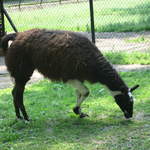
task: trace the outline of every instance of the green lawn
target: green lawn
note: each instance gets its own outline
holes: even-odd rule
[[[21,31],[37,27],[40,28],[59,29],[79,31],[90,31],[89,3],[88,2],[81,2],[83,3],[65,4],[59,5],[54,5],[50,7],[43,5],[43,7],[39,7],[35,6],[35,9],[23,9],[23,8],[19,11],[18,9],[8,10],[11,17],[18,30]],[[150,0],[108,0],[98,0],[94,2],[95,25],[95,27],[97,32],[124,31],[133,31],[150,30],[150,16],[147,14],[150,14]],[[7,32],[13,31],[7,21],[6,23],[6,28]]]
[[[86,84],[90,89],[91,93],[88,99],[82,105],[84,112],[88,113],[90,117],[82,119],[78,118],[72,111],[72,109],[76,103],[74,90],[70,86],[59,83],[52,83],[46,80],[27,86],[24,97],[25,104],[29,115],[32,120],[31,122],[27,124],[21,121],[16,121],[12,102],[11,89],[5,89],[0,91],[0,150],[66,150],[97,150],[95,149],[104,150],[148,150],[150,146],[150,85],[149,87],[150,79],[150,71],[144,71],[140,72],[133,72],[121,73],[121,75],[126,82],[130,86],[137,84],[140,84],[140,88],[133,93],[136,99],[134,107],[134,118],[130,121],[125,120],[122,113],[107,90],[99,84],[91,85],[87,83]]]
[[[139,36],[141,37],[133,38],[127,39],[129,38],[125,39],[125,42],[130,43],[145,43],[150,42],[150,39],[143,36]]]
[[[113,64],[137,64],[146,65],[150,65],[150,53],[149,51],[147,52],[105,52],[104,54],[109,61]]]
[[[24,95],[24,100],[27,111],[32,121],[28,123],[21,121],[17,121],[16,122],[11,93],[11,88],[0,90],[0,150],[82,150],[148,150],[150,146],[150,75],[150,71],[129,72],[120,73],[123,78],[130,87],[138,83],[141,87],[134,92],[136,99],[134,107],[134,115],[133,119],[129,121],[125,120],[122,113],[107,90],[103,86],[98,84],[92,85],[86,83],[90,90],[90,97],[82,104],[83,111],[90,115],[88,118],[81,119],[72,112],[72,109],[76,103],[75,91],[68,85],[60,83],[53,83],[46,80],[27,86]],[[55,6],[48,8],[47,7],[39,9],[27,11],[28,10],[12,11],[10,14],[19,31],[37,27],[53,29],[61,29],[79,31],[90,31],[89,10],[88,3],[80,3],[78,4],[71,4]],[[133,31],[146,30],[150,29],[150,16],[147,15],[150,13],[150,0],[108,0],[99,0],[94,1],[95,13],[95,19],[96,31]],[[103,54],[114,64],[150,64],[150,54],[137,52],[131,53],[120,52],[113,54],[112,52]],[[129,42],[136,42],[147,41],[147,39],[140,38],[133,41],[126,41]],[[7,32],[12,32],[10,26],[6,21],[6,28]]]

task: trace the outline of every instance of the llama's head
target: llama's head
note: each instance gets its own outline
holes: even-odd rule
[[[132,117],[133,113],[133,107],[134,99],[132,95],[132,93],[135,89],[139,87],[139,85],[135,85],[135,86],[126,90],[123,90],[119,93],[115,95],[114,96],[116,102],[119,106],[120,108],[123,112],[126,119],[128,119]]]

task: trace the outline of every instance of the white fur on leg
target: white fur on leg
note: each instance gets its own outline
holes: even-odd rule
[[[78,80],[69,80],[67,83],[71,84],[77,91],[77,105],[76,106],[80,107],[82,103],[85,99],[87,97],[86,94],[90,92],[89,91],[87,87],[81,82]]]

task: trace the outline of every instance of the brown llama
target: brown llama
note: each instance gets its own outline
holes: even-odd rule
[[[131,92],[139,86],[137,85],[131,88],[127,86],[116,71],[109,62],[102,54],[94,44],[89,40],[81,34],[73,32],[65,31],[54,31],[42,29],[34,29],[23,32],[15,33],[4,36],[1,42],[3,51],[5,56],[5,62],[8,70],[10,74],[14,79],[15,83],[14,87],[12,91],[14,105],[17,118],[22,119],[20,112],[22,112],[24,120],[25,118],[28,122],[29,118],[26,112],[25,107],[23,103],[23,95],[26,83],[30,78],[34,70],[37,69],[41,73],[47,78],[54,81],[62,81],[65,83],[69,83],[76,88],[77,96],[77,104],[72,110],[82,118],[88,115],[81,112],[81,104],[89,94],[88,88],[84,85],[84,81],[89,81],[90,83],[94,83],[98,82],[106,86],[111,92],[116,102],[120,108],[123,112],[125,117],[128,118],[132,117],[133,113],[133,98]],[[9,47],[8,45],[9,41],[13,41]]]

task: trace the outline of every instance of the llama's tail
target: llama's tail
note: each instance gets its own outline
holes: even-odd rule
[[[17,33],[11,33],[13,34],[8,34],[4,36],[1,40],[1,47],[4,54],[4,56],[7,52],[8,48],[8,42],[10,41],[14,41],[17,35]]]

